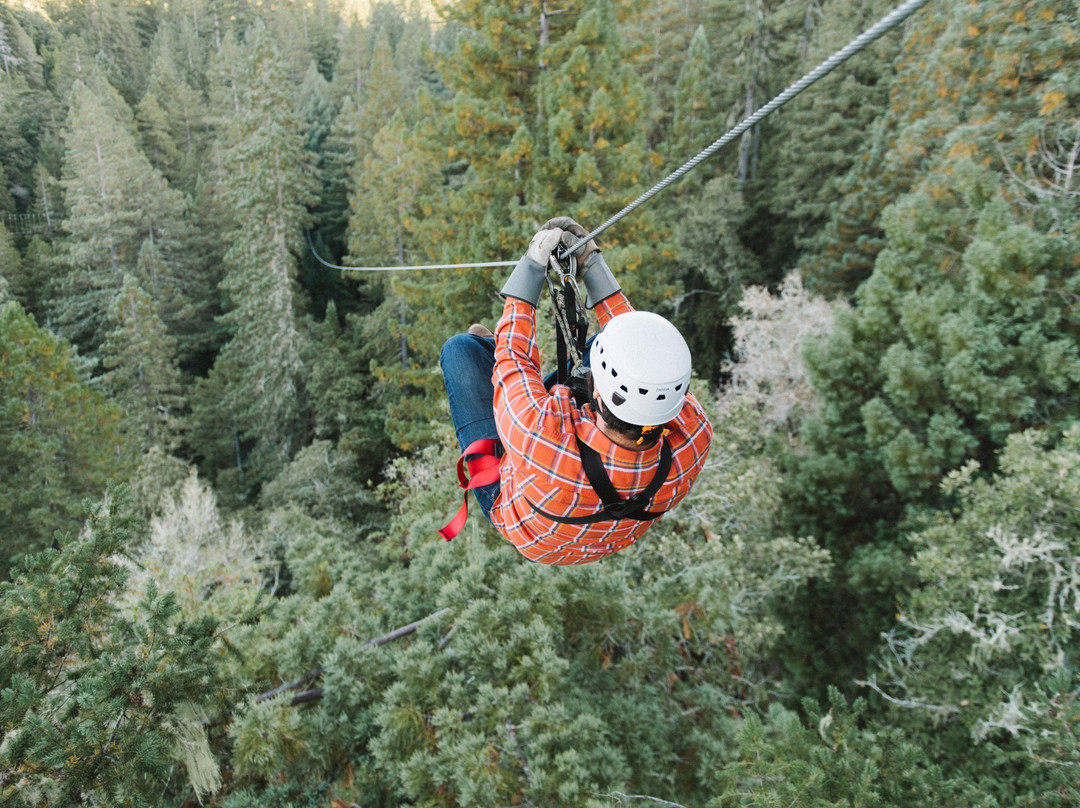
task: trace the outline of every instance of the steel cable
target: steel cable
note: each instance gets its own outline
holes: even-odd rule
[[[576,252],[591,239],[599,235],[640,206],[683,177],[703,162],[768,116],[905,20],[915,12],[927,4],[931,0],[908,0],[851,41],[700,152],[606,221],[568,248],[569,253]],[[400,271],[434,269],[479,268],[513,266],[516,261],[401,266],[357,267],[334,265],[322,259],[311,245],[311,249],[317,260],[329,268],[347,271]]]

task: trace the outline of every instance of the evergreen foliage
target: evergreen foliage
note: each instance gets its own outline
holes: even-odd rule
[[[330,263],[375,265],[516,259],[543,220],[565,214],[594,227],[895,5],[891,0],[547,0],[443,2],[62,1],[0,5],[0,648],[0,803],[16,805],[424,806],[801,805],[1063,806],[1077,804],[1076,558],[1080,384],[1077,10],[1056,0],[932,4],[599,239],[632,302],[677,321],[695,352],[695,388],[717,431],[708,465],[690,496],[634,547],[589,568],[553,569],[527,564],[478,517],[451,545],[434,534],[459,498],[437,351],[447,336],[498,316],[500,271],[359,274],[331,270],[311,257],[304,231]],[[84,512],[112,480],[131,483]],[[553,346],[542,304],[541,346]]]
[[[232,334],[218,356],[213,372],[230,379],[224,388],[205,387],[197,409],[228,409],[234,421],[232,431],[248,456],[247,474],[240,461],[241,491],[249,491],[283,467],[303,438],[297,427],[302,386],[300,375],[304,339],[297,323],[296,257],[301,250],[301,234],[309,219],[305,206],[314,202],[314,177],[310,174],[311,158],[304,148],[298,120],[286,91],[284,68],[274,43],[265,32],[259,32],[244,93],[245,114],[235,120],[229,134],[224,200],[236,213],[236,229],[229,234],[230,247],[225,254],[226,273],[220,285],[230,304],[223,320]]]
[[[78,377],[73,349],[66,342],[38,326],[16,301],[0,303],[0,455],[0,466],[5,470],[0,486],[0,574],[5,575],[24,558],[47,547],[55,532],[77,530],[83,497],[101,495],[109,479],[122,477],[133,467],[130,447],[120,428],[121,411]]]
[[[221,684],[214,673],[217,653],[213,620],[179,621],[175,595],[160,592],[152,579],[131,613],[122,613],[114,604],[128,576],[116,557],[131,543],[133,524],[126,514],[127,494],[121,489],[89,511],[86,532],[30,559],[24,574],[0,586],[0,625],[6,642],[0,650],[0,725],[3,729],[0,790],[4,804],[19,806],[68,805],[86,803],[140,806],[155,804],[177,761],[187,766],[195,792],[203,795],[221,784],[198,713]]]
[[[182,432],[179,420],[184,404],[181,392],[181,382],[174,356],[175,340],[169,336],[157,310],[156,302],[145,293],[130,274],[109,312],[109,320],[115,326],[108,334],[102,349],[106,371],[99,380],[102,387],[127,413],[131,425],[129,431],[143,450],[159,444],[167,449],[175,448]]]
[[[837,689],[830,689],[828,711],[811,701],[804,702],[805,717],[778,707],[765,717],[749,716],[739,730],[739,762],[719,773],[721,795],[707,803],[710,808],[730,806],[878,806],[905,805],[991,808],[999,804],[969,781],[949,777],[929,761],[926,751],[901,731],[866,720],[867,703],[860,699],[849,705]]]

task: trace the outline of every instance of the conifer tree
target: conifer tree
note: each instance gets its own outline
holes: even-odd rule
[[[22,279],[22,258],[11,235],[1,218],[0,220],[0,284],[3,288],[0,292],[0,301],[6,300],[8,296],[14,294],[14,290],[8,288]]]
[[[691,39],[685,60],[680,68],[675,88],[671,133],[667,141],[669,158],[673,161],[696,153],[715,137],[711,128],[713,123],[714,85],[708,40],[703,26],[698,26]]]
[[[124,806],[159,804],[164,794],[176,789],[176,763],[186,767],[191,786],[200,798],[217,789],[221,781],[201,720],[217,706],[212,699],[221,685],[215,669],[220,656],[213,619],[180,621],[175,594],[160,592],[152,579],[139,595],[138,606],[125,615],[115,605],[124,588],[127,570],[117,559],[129,551],[135,534],[127,492],[120,488],[88,513],[88,528],[76,538],[62,537],[57,548],[34,555],[20,578],[0,584],[0,628],[6,641],[0,649],[0,724],[6,740],[0,757],[5,775],[2,792],[4,803],[15,806],[94,804],[99,802]]]
[[[47,92],[45,71],[34,42],[21,23],[15,10],[6,6],[0,9],[0,174],[3,182],[0,186],[0,213],[15,213],[17,198],[22,211],[30,200],[26,197],[32,186],[32,173],[44,132],[55,107],[53,96]]]
[[[146,16],[153,13],[153,8],[130,4],[124,0],[102,0],[91,4],[72,4],[62,9],[62,15],[78,32],[84,48],[84,58],[94,59],[111,85],[122,95],[127,104],[133,105],[144,91],[147,72],[147,47],[154,32],[146,29]]]
[[[827,221],[830,207],[840,199],[843,178],[857,161],[862,169],[875,170],[865,162],[875,119],[888,111],[888,98],[894,66],[900,51],[901,37],[894,33],[878,41],[816,87],[813,94],[797,97],[783,114],[783,128],[794,135],[780,140],[767,170],[773,188],[769,204],[775,215],[794,221],[798,244],[805,245]],[[827,57],[892,8],[894,3],[885,1],[855,4],[844,2],[825,3],[805,16],[805,47],[797,69],[806,71]]]
[[[225,255],[226,273],[221,285],[230,305],[222,321],[232,332],[216,363],[239,370],[237,377],[228,376],[225,405],[238,416],[241,435],[254,439],[257,461],[273,472],[286,462],[302,438],[298,424],[303,339],[297,324],[296,257],[304,247],[302,234],[308,222],[307,205],[314,202],[315,181],[310,154],[303,149],[304,133],[293,107],[273,41],[263,31],[256,44],[245,95],[249,105],[244,116],[234,120],[229,134],[228,167],[223,195],[236,214],[236,229],[228,236],[231,245]]]
[[[122,479],[131,468],[131,453],[120,429],[121,411],[80,380],[74,366],[74,353],[69,345],[51,333],[38,327],[16,302],[8,300],[0,310],[0,427],[5,437],[0,444],[0,464],[6,471],[0,484],[0,576],[6,576],[10,568],[27,555],[46,547],[55,531],[77,529],[80,503],[85,496],[100,496],[109,479]]]
[[[917,739],[894,727],[873,721],[865,699],[850,704],[837,688],[828,691],[828,709],[808,698],[802,702],[805,718],[777,705],[764,717],[748,714],[737,732],[738,760],[714,772],[716,783],[708,808],[730,808],[756,806],[774,808],[791,805],[921,805],[939,808],[996,808],[1000,803],[974,778],[952,775],[935,763]]]
[[[1071,766],[1078,750],[1075,734],[1067,725],[1071,697],[1061,697],[1071,679],[1078,624],[1075,614],[1080,568],[1076,522],[1080,497],[1080,431],[1073,425],[1053,448],[1044,430],[1032,430],[1011,436],[999,457],[998,473],[989,478],[973,462],[949,476],[943,485],[955,498],[956,508],[940,511],[912,539],[916,552],[913,565],[919,583],[900,604],[896,625],[889,633],[866,684],[888,699],[894,719],[927,740],[926,749],[953,768],[977,775],[992,771],[1003,755],[1013,759],[1014,775],[997,784],[1001,804],[1039,804],[1056,790],[1052,770]],[[1028,739],[1041,734],[1038,755],[1031,754]]]
[[[137,271],[140,248],[148,237],[169,263],[168,280],[183,283],[183,250],[188,235],[184,217],[186,202],[149,163],[136,146],[132,133],[130,110],[122,121],[110,112],[127,106],[114,94],[106,104],[101,102],[96,92],[80,81],[74,86],[67,130],[63,182],[67,214],[62,226],[67,234],[61,243],[61,257],[67,269],[63,281],[65,293],[57,308],[70,336],[95,349],[101,342],[107,308],[122,284],[124,273]],[[180,319],[185,301],[181,291],[168,295],[160,288],[163,308],[170,320]]]
[[[33,316],[37,322],[47,323],[50,303],[56,293],[55,266],[52,249],[48,243],[36,234],[30,240],[25,249],[25,254],[16,259],[17,249],[7,265],[10,296],[19,301],[25,311]]]
[[[177,66],[173,42],[164,34],[155,39],[156,56],[152,65],[147,90],[136,107],[138,124],[145,153],[154,165],[169,181],[171,185],[193,195],[202,155],[206,153],[207,112],[205,103]]]
[[[143,452],[157,444],[168,450],[176,447],[179,436],[179,420],[184,403],[181,393],[181,382],[174,355],[175,340],[167,334],[153,298],[142,289],[134,277],[127,275],[120,293],[110,309],[109,318],[113,328],[108,334],[102,348],[105,372],[99,383],[126,412],[130,423],[129,432]]]

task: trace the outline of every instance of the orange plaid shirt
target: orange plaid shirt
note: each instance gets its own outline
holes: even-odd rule
[[[629,546],[649,528],[653,521],[606,520],[584,525],[563,524],[540,515],[532,506],[557,516],[581,516],[597,513],[605,507],[585,475],[574,435],[599,453],[612,483],[623,499],[648,486],[659,463],[660,443],[640,453],[620,446],[611,441],[595,424],[597,415],[590,404],[578,409],[566,386],[556,385],[550,394],[543,387],[533,305],[508,297],[497,330],[493,377],[496,424],[505,452],[500,467],[500,492],[490,513],[494,525],[527,559],[544,564],[576,564],[595,561]],[[672,466],[666,481],[645,509],[652,511],[668,511],[686,496],[705,462],[713,430],[697,400],[689,394],[666,439],[672,450]],[[600,326],[618,314],[634,310],[621,291],[596,305]]]

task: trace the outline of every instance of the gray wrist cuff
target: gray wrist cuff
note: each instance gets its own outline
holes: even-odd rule
[[[589,256],[585,263],[582,274],[582,278],[587,292],[586,306],[591,309],[603,300],[622,290],[599,250]]]
[[[542,292],[546,268],[524,255],[519,261],[504,284],[500,292],[503,297],[511,297],[522,300],[536,307]]]

